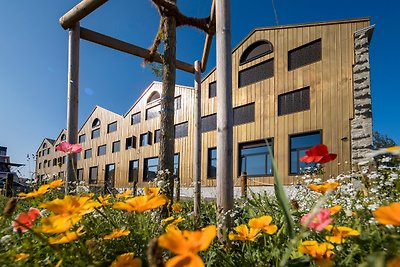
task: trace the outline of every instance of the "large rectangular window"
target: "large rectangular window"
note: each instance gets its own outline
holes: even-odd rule
[[[100,135],[100,128],[97,129],[93,130],[92,129],[91,138],[93,139],[98,138]]]
[[[106,154],[106,145],[102,145],[98,147],[98,156],[101,156]]]
[[[160,129],[156,129],[158,130],[155,130],[154,135],[154,143],[156,143],[160,142],[160,135],[161,137],[160,133],[161,135]]]
[[[138,181],[138,171],[139,165],[138,167],[139,161],[140,160],[133,160],[129,161],[129,169],[128,178],[128,182],[131,182]]]
[[[181,96],[177,96],[176,98],[175,96],[174,103],[174,109],[175,111],[181,109],[181,101],[182,97]]]
[[[319,39],[289,51],[288,54],[288,69],[289,71],[298,68],[302,67],[321,60],[322,56],[321,39]]]
[[[300,162],[300,158],[306,155],[305,152],[310,148],[316,145],[321,144],[321,132],[319,131],[317,132],[306,133],[300,134],[290,135],[289,138],[290,154],[289,161],[290,171],[289,169],[290,174],[300,174],[305,172],[305,168],[314,166],[316,164],[309,164],[302,162]]]
[[[213,147],[215,148],[209,148],[208,150],[207,169],[207,178],[211,179],[215,179],[216,177],[217,159],[217,148]]]
[[[96,166],[92,166],[94,167],[90,167],[89,174],[89,184],[96,184],[98,179],[98,167]]]
[[[251,103],[249,104],[237,107],[233,109],[233,119],[234,125],[238,125],[248,123],[254,122],[255,120],[255,103]]]
[[[286,93],[278,96],[278,114],[279,116],[297,112],[307,110],[311,109],[310,108],[310,89],[311,88],[307,87],[305,88]]]
[[[141,118],[141,114],[142,113],[138,112],[136,113],[131,116],[131,125],[133,125],[139,123],[140,123]]]
[[[85,150],[84,154],[84,158],[87,159],[91,158],[92,156],[92,149],[89,149]]]
[[[119,152],[120,150],[120,141],[115,141],[114,143],[113,141],[112,148],[112,153]]]
[[[112,132],[117,131],[117,121],[114,122],[109,124],[108,123],[107,129],[107,133],[111,133]]]
[[[146,181],[152,181],[156,178],[158,169],[158,163],[159,159],[158,157],[155,157],[151,158],[145,158],[144,161],[144,167],[143,180]]]
[[[79,143],[81,143],[85,142],[86,138],[86,135],[84,134],[80,135],[79,136]]]
[[[216,96],[217,94],[217,83],[215,80],[213,83],[212,81],[209,85],[208,91],[209,95],[209,98],[212,98]]]
[[[175,125],[175,138],[179,138],[188,136],[188,122],[183,122],[185,123],[182,123]]]
[[[126,150],[134,148],[136,148],[136,136],[134,136],[126,138],[126,144],[125,148]]]
[[[243,87],[251,84],[256,82],[264,80],[268,78],[273,77],[274,73],[274,62],[273,58],[268,60],[240,71],[239,72],[239,87]]]
[[[272,159],[269,150],[273,151],[273,143],[272,139],[267,140],[267,144],[265,140],[247,143],[239,144],[239,176],[242,172],[246,172],[248,176],[263,176],[272,175]]]
[[[77,170],[77,175],[78,181],[83,181],[83,173],[84,169],[82,168],[78,169]]]
[[[153,107],[146,109],[146,120],[147,120],[158,117],[160,115],[161,105],[159,105],[161,104],[157,105]]]
[[[140,137],[140,146],[151,145],[152,141],[152,133],[150,132],[146,132],[148,133],[141,134]]]
[[[201,131],[202,133],[210,131],[216,130],[217,126],[216,118],[216,114],[210,114],[212,115],[205,116],[201,118]]]

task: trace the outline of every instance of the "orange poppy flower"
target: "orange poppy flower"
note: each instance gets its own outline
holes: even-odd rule
[[[311,184],[308,187],[308,188],[314,191],[318,192],[322,194],[326,193],[328,190],[332,190],[337,188],[340,184],[341,183],[335,182],[326,182],[328,183],[320,184],[321,185]]]
[[[108,200],[109,200],[111,196],[109,195],[104,196],[100,195],[101,196],[98,196],[97,200],[102,204],[100,205],[105,206],[109,205]]]
[[[270,216],[262,216],[258,218],[253,218],[249,220],[249,226],[252,228],[258,228],[265,232],[269,234],[273,234],[277,232],[277,226],[273,224],[269,224],[272,222],[272,217]]]
[[[15,232],[19,231],[24,232],[28,231],[28,229],[30,229],[34,223],[37,217],[40,216],[40,212],[38,209],[34,208],[31,207],[27,213],[23,212],[15,218],[12,222],[13,231]]]
[[[353,229],[349,227],[340,226],[336,226],[328,225],[325,229],[329,231],[334,235],[332,236],[325,236],[326,240],[332,243],[340,244],[344,243],[346,237],[351,236],[356,236],[360,235],[359,231]]]
[[[68,243],[75,240],[82,235],[86,233],[81,231],[83,230],[83,225],[76,230],[77,231],[71,232],[67,232],[59,235],[55,237],[50,237],[48,240],[49,244],[63,244]]]
[[[124,236],[128,236],[130,233],[130,231],[125,229],[114,229],[112,233],[104,236],[103,239],[107,240],[110,239],[118,238]]]
[[[49,188],[53,189],[58,187],[64,184],[64,181],[60,179],[59,179],[57,180],[56,180],[52,182],[49,184],[48,183]]]
[[[376,209],[373,213],[373,215],[378,222],[385,225],[389,225],[400,226],[400,202],[396,202],[398,203],[393,203],[387,206],[382,206]]]
[[[158,238],[158,245],[178,255],[168,260],[165,266],[167,267],[178,266],[184,266],[203,267],[204,263],[201,258],[197,254],[198,252],[206,250],[210,245],[212,241],[216,236],[216,226],[211,225],[197,231],[183,231],[177,230],[173,231],[169,231]]]
[[[326,267],[334,266],[333,265],[333,259],[335,255],[333,251],[331,250],[335,247],[331,244],[327,243],[317,243],[319,242],[312,240],[308,240],[310,241],[304,241],[300,244],[298,248],[299,252],[310,255],[314,260],[317,266]]]
[[[142,262],[140,258],[136,258],[134,257],[134,253],[130,252],[132,253],[125,253],[121,255],[120,255],[112,262],[111,267],[140,267],[142,266]]]
[[[300,161],[307,163],[309,163],[313,162],[323,164],[331,161],[335,159],[336,159],[337,155],[335,154],[329,153],[328,150],[327,146],[323,144],[320,144],[313,147],[306,151],[306,156],[300,158]]]
[[[168,198],[166,196],[162,195],[151,196],[145,195],[147,196],[139,196],[125,200],[124,202],[118,202],[113,205],[114,210],[115,209],[124,210],[131,212],[137,212],[142,213],[145,211],[157,208],[167,203],[168,202]]]
[[[116,198],[128,198],[132,196],[133,190],[127,190],[124,192],[116,195]]]
[[[326,209],[329,210],[331,215],[335,214],[341,210],[342,208],[342,206],[341,205],[337,205],[329,208]]]
[[[67,195],[62,199],[55,199],[55,200],[43,203],[39,206],[47,209],[51,211],[57,215],[83,215],[92,212],[96,208],[102,205],[98,202],[89,198],[91,197],[71,196]]]
[[[174,212],[182,212],[183,209],[181,204],[179,203],[173,203],[171,207]]]
[[[29,257],[30,255],[31,254],[23,253],[18,253],[20,254],[16,254],[15,257],[14,261],[16,262],[21,261]]]
[[[260,231],[262,230],[259,228],[251,228],[249,229],[245,224],[241,224],[233,229],[237,232],[235,233],[230,233],[228,237],[229,237],[230,240],[252,241],[253,241],[261,235]]]
[[[34,230],[37,232],[52,234],[64,233],[81,220],[82,216],[80,215],[53,215],[48,217],[42,218],[41,223],[41,225]]]
[[[23,199],[28,198],[32,198],[44,195],[45,194],[50,190],[49,185],[43,185],[39,187],[38,190],[33,190],[33,191],[28,193],[24,193],[22,192],[17,195]]]

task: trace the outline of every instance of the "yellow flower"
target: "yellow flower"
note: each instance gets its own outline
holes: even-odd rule
[[[400,202],[396,202],[398,203],[393,203],[387,206],[382,206],[376,209],[373,213],[373,215],[378,222],[385,225],[389,225],[400,226]]]
[[[142,266],[142,262],[140,258],[134,258],[134,253],[130,252],[132,253],[127,253],[120,255],[112,262],[111,267],[140,267]]]
[[[396,267],[400,266],[400,256],[396,256],[398,257],[393,258],[387,262],[387,263],[386,267]]]
[[[48,183],[49,188],[53,189],[58,187],[64,184],[63,180],[59,179],[57,180],[56,180],[52,182],[49,184]]]
[[[258,233],[262,230],[258,228],[250,228],[250,231],[248,228],[245,224],[243,224],[234,228],[234,230],[238,233],[230,233],[229,235],[229,239],[232,240],[252,241],[253,241],[261,235],[261,233]]]
[[[171,207],[174,212],[182,212],[183,209],[181,204],[179,203],[173,203]]]
[[[204,266],[202,259],[196,254],[200,251],[203,251],[207,249],[216,235],[216,226],[210,225],[198,231],[179,231],[181,230],[171,231],[167,232],[158,238],[158,245],[164,248],[169,250],[178,255],[168,260],[165,266],[167,267],[178,266],[191,266],[195,267],[200,266]]]
[[[62,199],[56,199],[52,201],[46,202],[41,204],[40,207],[45,208],[51,211],[57,215],[83,215],[92,212],[94,208],[100,207],[102,205],[98,202],[90,199],[90,197],[72,196],[66,196]]]
[[[108,199],[109,200],[111,196],[110,195],[106,195],[104,196],[100,195],[101,196],[98,196],[97,200],[102,204],[100,205],[105,206],[109,205]]]
[[[41,223],[41,225],[37,228],[34,230],[37,232],[52,234],[62,233],[68,230],[74,225],[79,222],[82,217],[81,215],[53,215],[48,217],[42,218]]]
[[[111,239],[118,238],[124,236],[128,236],[130,233],[130,231],[125,229],[114,229],[112,233],[104,236],[103,239]]]
[[[55,266],[56,267],[60,267],[63,261],[62,259],[60,260],[59,260]]]
[[[55,237],[50,237],[48,240],[49,244],[63,244],[68,243],[72,241],[77,239],[80,236],[86,233],[81,231],[83,230],[83,225],[76,230],[77,231],[71,232],[66,232]]]
[[[41,196],[45,194],[49,191],[49,185],[41,185],[38,190],[35,190],[29,193],[24,193],[22,192],[18,194],[18,196],[24,199],[25,198],[31,198]]]
[[[332,233],[334,235],[332,236],[326,236],[326,240],[332,243],[340,244],[344,243],[345,240],[343,239],[349,236],[356,236],[360,235],[359,231],[353,229],[349,227],[339,226],[335,226],[329,225],[324,229],[326,229]]]
[[[175,230],[179,230],[179,227],[178,229],[177,224],[185,220],[185,219],[180,216],[179,217],[169,224],[167,226],[165,229],[166,232]],[[171,220],[165,221],[170,218],[174,219],[172,218],[174,217],[170,217],[168,218],[163,222],[161,223],[165,223],[164,224],[169,221]]]
[[[127,190],[124,192],[116,195],[116,198],[128,198],[132,196],[132,194],[133,190]]]
[[[312,240],[308,241],[304,241],[299,245],[298,249],[301,253],[310,255],[314,260],[317,266],[318,266],[324,267],[333,266],[333,262],[332,260],[334,256],[335,255],[333,251],[330,250],[334,248],[335,247],[331,244],[327,243],[320,243],[320,245],[317,241]]]
[[[335,189],[341,184],[337,182],[332,182],[330,183],[326,183],[318,185],[314,184],[310,184],[308,187],[310,189],[317,192],[324,194],[326,191]]]
[[[260,229],[265,232],[269,234],[273,234],[277,232],[277,226],[272,224],[271,226],[270,224],[273,218],[270,216],[262,216],[262,217],[250,219],[249,224],[250,227],[252,228],[256,228]]]
[[[21,261],[29,257],[30,255],[31,254],[23,253],[18,253],[20,254],[16,254],[15,257],[14,261],[16,262]]]
[[[145,195],[149,197],[153,197],[158,195],[160,191],[160,188],[149,188],[145,187],[144,190]]]
[[[327,209],[329,210],[331,215],[335,214],[341,210],[342,208],[342,206],[341,205],[338,205],[334,206],[330,208]]]
[[[114,210],[115,209],[124,210],[131,212],[137,212],[142,213],[145,211],[157,208],[167,203],[168,202],[168,198],[166,196],[162,195],[151,196],[145,195],[147,196],[139,196],[125,200],[124,202],[118,202],[113,205]]]

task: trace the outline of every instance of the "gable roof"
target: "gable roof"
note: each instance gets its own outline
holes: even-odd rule
[[[116,115],[117,116],[122,118],[122,115],[119,114],[109,110],[100,106],[96,105],[91,112],[86,118],[86,119],[79,129],[78,132],[79,133],[86,124],[93,114],[97,109],[101,109],[105,111]]]

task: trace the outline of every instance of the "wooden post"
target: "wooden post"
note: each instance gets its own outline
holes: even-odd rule
[[[8,197],[12,197],[13,191],[12,193],[13,183],[13,175],[12,173],[8,173],[6,178],[5,185],[5,196]]]
[[[241,172],[241,196],[245,198],[247,197],[247,172]]]
[[[194,143],[193,147],[194,157],[193,166],[194,188],[194,220],[196,225],[198,221],[199,223],[200,215],[201,189],[201,127],[201,67],[200,61],[195,61],[194,65],[195,67],[195,79],[194,83],[195,93],[194,118]]]
[[[175,184],[175,202],[179,202],[180,200],[180,181],[179,177],[175,177],[174,181],[175,180],[174,186]]]
[[[219,230],[218,235],[221,241],[227,241],[227,230],[231,224],[230,213],[233,207],[233,174],[232,160],[233,162],[232,149],[233,138],[232,130],[233,120],[232,97],[232,62],[230,12],[230,0],[216,0],[216,54],[217,62],[216,66],[218,86],[217,87],[217,173],[216,177],[217,183],[217,198],[218,220]]]
[[[67,141],[72,144],[76,144],[78,137],[78,109],[79,87],[79,67],[80,33],[80,24],[78,21],[69,31],[69,42],[68,75],[68,90],[67,113]],[[67,165],[66,184],[66,188],[65,193],[68,194],[69,189],[71,186],[70,182],[76,181],[76,177],[75,172],[77,168],[77,157],[76,153],[71,153],[67,155]]]
[[[136,196],[137,196],[137,182],[135,179],[133,182],[133,195]]]

